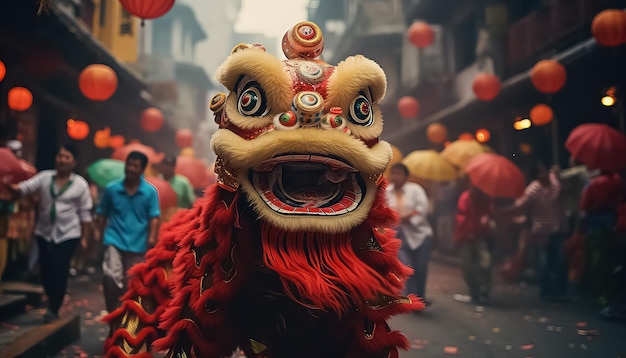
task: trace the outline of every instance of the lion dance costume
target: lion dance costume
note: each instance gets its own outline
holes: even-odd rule
[[[423,302],[417,297],[399,295],[411,270],[396,258],[401,243],[390,228],[397,222],[397,214],[386,206],[383,173],[391,157],[391,145],[379,139],[384,124],[377,102],[383,98],[387,86],[383,70],[374,62],[362,56],[349,57],[334,67],[320,59],[324,42],[318,25],[302,21],[285,34],[282,48],[288,60],[280,61],[259,45],[238,44],[217,72],[217,78],[230,92],[214,96],[210,104],[219,127],[210,144],[217,155],[216,170],[219,179],[191,209],[177,214],[161,229],[158,245],[146,254],[146,261],[129,270],[131,279],[121,307],[104,318],[112,328],[105,345],[108,357],[151,357],[149,350],[168,351],[167,357],[228,357],[239,347],[250,358],[336,357],[373,358],[398,357],[398,348],[407,349],[408,341],[401,333],[391,330],[385,321],[392,315],[423,309]]]

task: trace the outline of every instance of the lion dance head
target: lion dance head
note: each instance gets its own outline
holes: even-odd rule
[[[108,316],[115,333],[106,341],[112,352],[140,352],[150,345],[136,337],[150,337],[147,326],[133,322],[157,322],[166,335],[154,342],[157,348],[169,350],[171,356],[226,356],[239,345],[249,357],[292,357],[294,348],[309,347],[300,357],[397,357],[397,347],[409,347],[406,338],[385,323],[391,315],[422,309],[424,304],[415,295],[402,296],[400,291],[411,270],[396,259],[401,243],[390,228],[397,222],[397,215],[386,205],[384,172],[392,156],[391,145],[379,139],[384,125],[379,103],[387,90],[385,75],[379,64],[362,56],[349,57],[334,67],[322,60],[323,38],[318,25],[301,21],[283,37],[282,47],[287,59],[281,61],[265,51],[261,45],[239,44],[217,71],[217,78],[229,92],[215,95],[210,104],[219,128],[210,141],[216,157],[217,184],[190,210],[178,214],[161,230],[158,246],[147,254],[147,262],[130,270],[134,276],[125,306]]]

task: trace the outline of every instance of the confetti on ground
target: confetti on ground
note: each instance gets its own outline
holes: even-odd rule
[[[524,320],[527,321],[531,322],[533,321],[533,317],[528,315],[526,315],[525,317],[524,315]]]
[[[569,346],[569,348],[575,348],[575,344],[574,343],[570,343]]]
[[[544,317],[540,317],[539,320],[540,323],[544,323],[548,322],[548,318]]]
[[[576,327],[580,328],[585,327],[587,326],[587,322],[577,322],[576,325]]]
[[[580,347],[582,349],[586,351],[588,348],[585,344],[581,344]]]
[[[458,347],[454,346],[446,346],[443,351],[444,351],[445,354],[456,355],[458,352]]]
[[[507,350],[512,350],[513,346],[512,348],[512,345],[506,345],[505,348]]]
[[[578,335],[592,337],[596,337],[600,335],[600,332],[597,330],[590,330],[578,329],[577,332]]]
[[[468,335],[468,340],[473,341],[477,340],[476,339],[476,336],[472,335],[470,335],[469,337]]]
[[[501,328],[497,327],[494,327],[492,330],[493,333],[499,333],[501,332]]]
[[[520,349],[524,351],[532,350],[534,347],[534,345],[533,344],[530,344],[526,345],[520,346]]]
[[[549,331],[555,331],[556,329],[556,327],[554,326],[548,326],[545,328]]]
[[[10,330],[14,330],[15,331],[20,329],[20,327],[9,323],[2,322],[0,325],[2,327]]]
[[[412,344],[411,347],[411,349],[416,350],[422,350],[424,347],[424,345],[418,344]]]
[[[480,313],[484,312],[484,307],[482,306],[476,306],[475,309],[476,312],[482,312]]]
[[[484,344],[485,343],[487,345],[491,345],[492,343],[492,341],[490,340],[485,340]]]

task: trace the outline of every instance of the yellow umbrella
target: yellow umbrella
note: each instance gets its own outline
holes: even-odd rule
[[[402,162],[406,165],[410,172],[411,176],[421,179],[436,181],[448,181],[456,179],[458,176],[458,170],[451,164],[443,159],[438,152],[431,150],[418,150],[411,153],[404,158]]]
[[[490,148],[473,140],[457,140],[446,147],[441,153],[441,155],[444,159],[458,167],[464,168],[474,156],[491,151]]]
[[[385,171],[384,175],[387,179],[389,176],[391,167],[397,163],[401,162],[403,158],[403,154],[402,153],[396,146],[392,145],[391,144],[392,153],[392,157]]]

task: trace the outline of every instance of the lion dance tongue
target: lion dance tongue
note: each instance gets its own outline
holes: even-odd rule
[[[151,351],[167,351],[167,357],[229,357],[238,347],[250,358],[330,357],[371,358],[398,357],[398,349],[409,348],[405,336],[390,329],[386,322],[392,315],[423,309],[423,302],[413,295],[399,295],[411,270],[396,258],[401,243],[390,229],[396,222],[396,214],[385,205],[383,172],[391,157],[390,144],[379,140],[383,124],[378,102],[383,98],[386,84],[383,71],[376,63],[361,56],[350,57],[333,67],[320,59],[324,44],[319,26],[305,21],[290,29],[283,39],[283,51],[288,59],[280,62],[259,45],[238,44],[220,68],[216,77],[230,92],[216,95],[210,103],[219,127],[211,141],[217,155],[216,170],[219,179],[191,209],[178,214],[161,229],[157,246],[146,254],[146,261],[129,270],[131,281],[120,308],[105,317],[112,330],[104,345],[107,357],[151,357]]]

